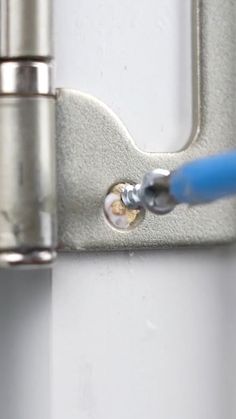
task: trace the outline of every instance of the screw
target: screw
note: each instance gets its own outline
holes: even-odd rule
[[[104,211],[107,219],[111,225],[117,229],[122,230],[130,230],[134,227],[141,221],[143,212],[142,208],[132,208],[125,205],[121,198],[121,196],[127,186],[127,188],[131,185],[121,183],[112,187],[108,193],[105,199],[104,206]]]
[[[142,180],[141,184],[133,185],[126,185],[124,189],[121,194],[122,202],[129,208],[142,208],[146,209],[155,214],[162,215],[166,214],[170,212],[175,208],[176,202],[170,194],[169,190],[169,186],[170,172],[162,169],[158,169],[153,171],[146,174]]]

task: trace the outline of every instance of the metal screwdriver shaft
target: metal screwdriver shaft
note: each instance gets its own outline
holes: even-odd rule
[[[193,205],[208,203],[224,198],[229,197],[236,194],[236,151],[216,156],[208,157],[187,163],[172,172],[158,169],[146,174],[143,179],[140,185],[127,185],[122,193],[122,199],[125,205],[129,208],[145,208],[156,214],[166,214],[173,210],[176,205],[183,203]]]

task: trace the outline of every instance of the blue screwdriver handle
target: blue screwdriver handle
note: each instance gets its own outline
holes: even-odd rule
[[[170,179],[170,193],[177,203],[198,204],[211,202],[215,200],[236,194],[236,151],[234,151],[229,153],[208,157],[184,164],[184,165],[172,173]]]

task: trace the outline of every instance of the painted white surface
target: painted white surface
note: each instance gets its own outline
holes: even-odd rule
[[[49,272],[0,273],[0,418],[9,419],[230,419],[236,418],[236,311],[235,248],[214,249],[79,255],[60,255],[51,280]],[[57,85],[79,88],[97,95],[113,108],[122,118],[140,146],[159,150],[178,149],[185,143],[190,129],[191,113],[189,108],[190,84],[188,45],[188,0],[66,0],[56,0],[56,18]],[[50,415],[50,397],[52,411]]]
[[[53,285],[54,338],[53,419],[96,419],[157,419],[234,419],[236,411],[236,336],[236,306],[235,265],[233,261],[235,250],[224,249],[166,252],[143,252],[105,255],[69,256],[61,257],[55,271]]]
[[[60,256],[53,278],[53,419],[157,419],[233,419],[236,415],[236,333],[236,297],[234,249],[213,249],[159,252],[146,252]],[[140,147],[167,151],[180,148],[186,141],[191,128],[190,49],[190,25],[189,0],[124,0],[120,1],[112,0],[57,0],[57,84],[81,89],[97,96],[113,108],[125,123]]]

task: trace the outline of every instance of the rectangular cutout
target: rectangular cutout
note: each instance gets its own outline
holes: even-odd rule
[[[70,1],[66,8],[63,0],[58,0],[56,9],[57,15],[56,45],[57,67],[57,86],[73,87],[96,96],[107,104],[123,121],[139,148],[146,151],[177,151],[187,145],[192,129],[192,83],[191,0],[153,0],[121,1],[83,0],[79,2]],[[63,13],[58,12],[63,8]]]

